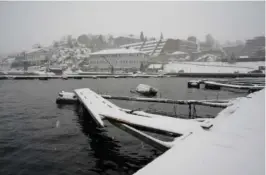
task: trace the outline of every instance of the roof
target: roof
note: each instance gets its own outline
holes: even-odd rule
[[[29,50],[24,53],[28,54],[36,52],[41,51],[47,52],[48,50],[49,52],[48,48],[33,48]]]
[[[170,55],[179,55],[188,54],[188,53],[180,51],[175,51],[177,52],[174,52]]]
[[[132,49],[119,48],[121,49],[111,49],[103,50],[96,52],[91,53],[90,55],[105,55],[109,54],[107,55],[111,54],[109,55],[114,54],[131,54],[144,53],[138,50]]]
[[[228,107],[219,113],[217,117],[214,119],[212,128],[203,132],[195,132],[184,139],[179,141],[169,150],[137,172],[136,175],[149,174],[157,175],[161,174],[174,175],[180,174],[185,175],[194,175],[198,174],[211,175],[215,174],[220,175],[232,175],[239,174],[243,175],[258,174],[265,174],[265,122],[264,110],[265,106],[264,96],[265,90],[261,90],[261,91],[251,94],[246,98],[237,99],[232,106]]]

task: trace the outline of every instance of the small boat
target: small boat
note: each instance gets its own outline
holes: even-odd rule
[[[56,100],[56,103],[59,104],[73,104],[77,102],[77,98],[75,94],[76,93],[70,92],[61,91],[58,95],[59,95]]]
[[[148,85],[143,84],[139,84],[136,88],[136,92],[137,92],[145,96],[154,96],[156,95],[158,91],[157,89],[152,87]]]

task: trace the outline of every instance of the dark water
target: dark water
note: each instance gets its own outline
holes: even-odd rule
[[[97,129],[91,122],[86,115],[82,115],[77,107],[69,105],[59,106],[55,104],[55,100],[59,91],[63,90],[68,91],[78,88],[83,88],[87,87],[99,92],[115,95],[132,95],[129,91],[141,83],[149,84],[159,89],[162,97],[174,99],[222,99],[236,97],[241,95],[228,92],[210,91],[191,89],[187,89],[187,78],[170,78],[158,79],[107,79],[59,80],[39,81],[41,80],[20,80],[0,81],[0,174],[6,175],[11,174],[29,175],[75,174],[132,174],[147,164],[162,153],[145,144],[139,140],[107,123],[107,127],[103,129]],[[174,111],[173,105],[163,104],[149,104],[136,102],[116,101],[112,101],[118,105],[125,108],[135,109],[139,108],[144,109],[150,109],[169,112],[185,116],[188,114],[188,106],[176,106]],[[202,117],[215,116],[221,109],[202,107],[197,107],[197,114]]]

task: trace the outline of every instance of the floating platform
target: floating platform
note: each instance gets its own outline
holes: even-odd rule
[[[129,111],[121,108],[112,103],[105,99],[100,95],[87,88],[82,89],[78,89],[74,90],[77,97],[80,102],[88,111],[93,119],[96,123],[98,127],[104,127],[103,119],[106,119],[116,126],[139,138],[143,141],[157,148],[164,150],[168,149],[173,146],[176,139],[172,142],[164,142],[149,136],[136,128],[144,129],[144,130],[163,134],[167,135],[171,135],[177,137],[183,137],[194,132],[201,132],[212,127],[212,123],[208,120],[204,122],[200,122],[196,120],[191,120],[181,119],[158,115],[145,113],[140,111],[139,112]]]

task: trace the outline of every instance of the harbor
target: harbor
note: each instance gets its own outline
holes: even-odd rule
[[[40,2],[8,2],[1,2],[0,9],[0,125],[0,175],[165,175],[265,175],[265,48],[265,2],[132,2]]]

